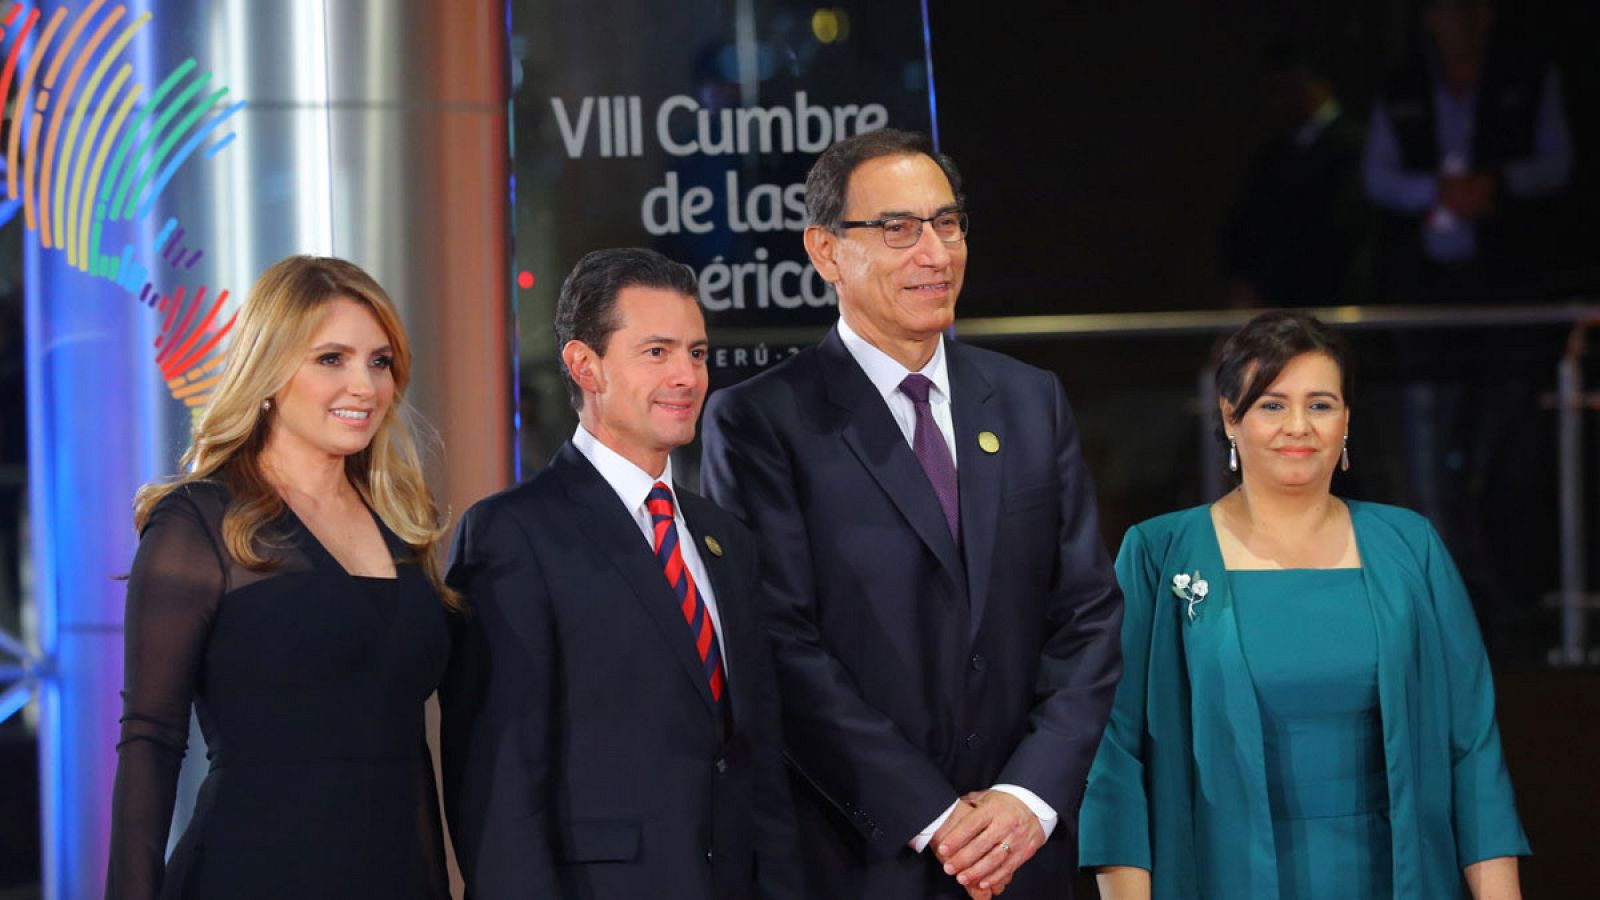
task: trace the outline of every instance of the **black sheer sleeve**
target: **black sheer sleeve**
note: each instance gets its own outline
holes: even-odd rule
[[[113,801],[107,899],[154,898],[159,894],[164,872],[164,858],[180,766],[187,747],[191,703],[209,631],[226,584],[219,538],[207,523],[187,486],[173,491],[157,505],[143,531],[126,587],[124,700]]]

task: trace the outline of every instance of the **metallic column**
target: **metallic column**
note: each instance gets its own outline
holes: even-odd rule
[[[58,247],[50,248],[31,219],[24,233],[25,320],[32,555],[40,653],[39,732],[43,889],[48,898],[93,897],[103,892],[122,675],[122,587],[115,577],[127,572],[136,542],[131,519],[132,492],[144,481],[175,466],[165,448],[181,440],[189,416],[167,394],[149,348],[158,332],[153,312],[112,281],[81,272]],[[29,37],[27,59],[37,61],[36,76],[16,108],[53,112],[66,102],[63,83],[49,84],[47,62],[66,51],[82,3],[38,3],[38,26]],[[28,137],[19,172],[25,182],[51,151],[44,143],[46,119],[18,114],[13,124]],[[132,64],[134,81],[148,78],[151,30],[147,27],[121,57]],[[113,240],[129,242],[128,258],[151,264],[151,231],[138,226],[120,231]],[[52,36],[47,26],[60,13],[62,22]],[[48,87],[61,88],[49,107]]]
[[[214,157],[186,164],[127,238],[159,291],[200,281],[241,301],[257,273],[281,256],[304,252],[345,256],[370,270],[399,303],[417,353],[411,401],[450,447],[429,459],[435,491],[454,511],[510,481],[512,360],[509,335],[507,79],[503,6],[482,0],[297,0],[281,3],[142,0],[130,4],[129,19],[148,8],[154,17],[126,51],[146,89],[190,56],[247,106],[228,123],[238,138]],[[157,317],[122,288],[79,271],[28,232],[27,320],[33,550],[46,678],[41,694],[41,770],[47,898],[94,897],[102,893],[122,667],[122,586],[112,578],[127,571],[135,545],[129,502],[139,483],[173,472],[187,438],[188,412],[169,395],[151,356]],[[205,250],[203,264],[181,272],[158,262],[158,230],[169,217],[180,221],[188,245]]]
[[[30,500],[35,594],[45,678],[41,679],[39,736],[44,886],[46,898],[92,897],[102,893],[122,680],[122,587],[114,578],[127,572],[136,541],[131,519],[131,499],[138,484],[174,465],[153,449],[179,428],[184,413],[150,377],[151,315],[118,287],[68,267],[59,253],[42,251],[35,232],[28,231],[25,244]]]
[[[423,0],[307,0],[282,3],[162,2],[160,16],[191,15],[194,26],[171,33],[202,38],[203,45],[188,52],[217,61],[226,79],[249,104],[239,127],[238,153],[224,153],[206,174],[215,180],[196,196],[211,201],[213,242],[224,251],[240,291],[265,266],[291,252],[327,253],[351,259],[371,272],[399,303],[418,356],[410,400],[449,442],[449,455],[432,460],[435,492],[458,513],[470,502],[508,483],[510,468],[509,241],[506,31],[503,6],[485,0],[463,3]]]
[[[1551,664],[1559,666],[1578,666],[1587,663],[1589,650],[1587,627],[1591,603],[1587,589],[1589,561],[1585,509],[1583,428],[1585,416],[1590,412],[1583,386],[1583,359],[1589,322],[1576,323],[1569,336],[1568,346],[1557,370],[1558,502],[1560,544],[1560,589],[1556,597],[1560,616],[1560,646],[1551,652]]]

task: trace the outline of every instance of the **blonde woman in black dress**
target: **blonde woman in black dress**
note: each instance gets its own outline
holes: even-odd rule
[[[134,518],[142,536],[128,581],[124,705],[113,808],[107,898],[448,898],[438,804],[424,733],[424,702],[443,679],[450,653],[455,597],[443,587],[434,551],[444,525],[424,481],[403,408],[412,357],[398,315],[385,291],[361,269],[343,260],[298,256],[280,261],[262,275],[245,303],[219,388],[195,426],[180,478],[141,489]],[[205,735],[210,763],[193,819],[168,861],[164,856],[192,705]]]

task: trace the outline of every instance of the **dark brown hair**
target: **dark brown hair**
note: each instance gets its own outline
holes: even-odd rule
[[[555,327],[557,352],[572,340],[583,342],[603,358],[611,335],[623,326],[615,312],[618,296],[627,287],[641,287],[669,290],[691,298],[698,298],[697,280],[692,269],[651,249],[626,247],[592,251],[581,258],[563,283],[556,306]],[[563,361],[560,365],[574,410],[581,410],[584,396]]]
[[[1238,424],[1248,410],[1279,376],[1290,361],[1304,353],[1322,353],[1332,359],[1340,371],[1340,393],[1348,406],[1352,384],[1347,345],[1337,333],[1313,316],[1293,311],[1271,311],[1256,316],[1219,346],[1212,360],[1217,394],[1232,406],[1231,423]]]
[[[805,193],[808,224],[833,230],[844,216],[850,178],[855,170],[868,161],[884,157],[926,155],[938,165],[946,177],[957,204],[965,202],[961,190],[961,178],[954,161],[944,154],[936,152],[928,136],[922,133],[891,129],[879,129],[845,138],[827,148],[816,160],[807,176]]]

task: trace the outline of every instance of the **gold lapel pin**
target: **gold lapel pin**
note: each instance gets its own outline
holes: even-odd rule
[[[714,556],[719,557],[723,556],[723,549],[720,543],[712,536],[706,535],[704,538],[704,542],[707,548]]]
[[[987,431],[982,431],[978,436],[978,443],[980,447],[984,452],[992,454],[997,453],[1000,447],[1000,443],[999,439],[993,432]]]

